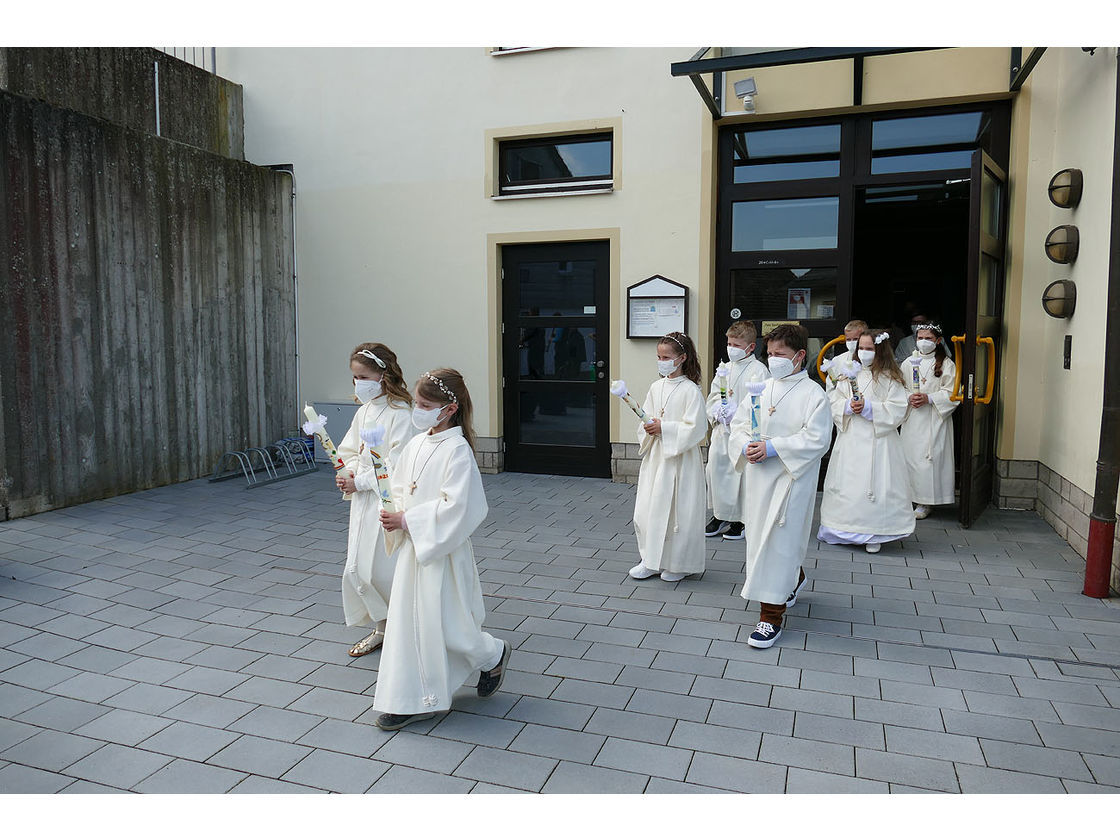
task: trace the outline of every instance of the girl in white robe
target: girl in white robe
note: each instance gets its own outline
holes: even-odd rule
[[[856,378],[860,398],[856,399],[850,379],[839,381],[829,395],[837,435],[825,479],[818,539],[827,543],[864,545],[869,554],[878,552],[882,544],[909,536],[914,530],[909,473],[898,428],[905,418],[909,407],[906,389],[891,350],[888,333],[866,331],[861,335],[857,352],[862,366]]]
[[[954,503],[954,450],[952,413],[959,404],[951,400],[956,374],[955,364],[947,355],[940,328],[932,323],[918,327],[915,353],[901,365],[904,378],[910,386],[909,414],[901,429],[903,447],[910,474],[915,519],[924,519],[929,513],[929,506]],[[913,373],[917,368],[917,391],[913,384]]]
[[[383,344],[372,342],[359,345],[351,354],[350,366],[354,381],[356,398],[362,403],[337,450],[346,467],[335,474],[336,484],[350,503],[350,521],[346,559],[341,586],[344,617],[347,626],[375,625],[374,631],[351,647],[348,654],[353,657],[366,655],[379,647],[383,640],[395,560],[387,551],[379,517],[379,496],[373,462],[361,439],[361,433],[382,426],[385,430],[384,443],[377,449],[390,471],[401,448],[417,431],[411,421],[411,399],[395,354]]]
[[[750,397],[743,398],[730,426],[729,448],[734,454],[735,468],[742,471],[747,488],[744,507],[746,523],[745,581],[741,596],[760,603],[759,623],[747,641],[751,647],[768,648],[779,638],[785,609],[793,605],[806,580],[802,568],[811,529],[820,464],[831,442],[831,422],[826,395],[804,368],[808,337],[805,328],[795,324],[781,324],[765,337],[772,375],[758,399],[758,441],[753,435]]]
[[[399,548],[373,707],[384,712],[376,720],[377,727],[392,731],[450,708],[452,696],[474,670],[480,672],[477,695],[487,698],[501,687],[512,646],[481,629],[486,611],[469,535],[485,520],[488,508],[473,449],[470,398],[460,373],[446,367],[422,374],[415,390],[414,425],[425,431],[406,442],[390,475],[397,512],[380,511],[389,549]]]
[[[745,386],[750,383],[763,381],[770,377],[766,365],[753,355],[756,342],[756,329],[753,322],[744,320],[733,323],[726,332],[728,358],[726,383],[727,401],[725,406],[720,389],[720,378],[718,374],[713,379],[706,404],[707,416],[711,426],[706,473],[709,506],[713,512],[713,517],[705,527],[705,537],[721,536],[727,540],[743,539],[743,509],[744,475],[735,469],[728,448],[729,427],[739,402],[746,398]]]
[[[685,333],[674,332],[662,337],[657,346],[660,379],[652,384],[642,406],[650,421],[638,428],[639,453],[641,457],[634,515],[634,524],[641,561],[628,572],[633,579],[644,579],[660,573],[661,579],[668,582],[678,581],[689,575],[703,573],[705,566],[705,551],[703,530],[706,507],[704,470],[700,448],[707,431],[704,395],[699,386],[700,368],[693,342]]]

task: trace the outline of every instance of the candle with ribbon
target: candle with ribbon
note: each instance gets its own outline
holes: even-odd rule
[[[728,403],[728,381],[729,369],[727,364],[721,362],[718,366],[716,372],[720,393],[721,405],[725,410]]]
[[[331,461],[333,467],[336,471],[344,468],[345,464],[338,452],[336,447],[326,431],[327,416],[316,413],[310,405],[305,405],[304,415],[309,419],[302,426],[304,433],[308,435],[316,435]],[[354,474],[350,472],[350,478]]]
[[[766,384],[765,380],[753,380],[745,386],[747,392],[750,397],[750,434],[752,442],[757,442],[761,440],[760,425],[760,400],[762,392],[765,390]]]
[[[386,429],[384,425],[378,425],[370,429],[362,429],[359,436],[369,451],[375,472],[378,492],[383,509],[391,513],[396,511],[391,491],[391,485],[388,467],[379,450],[384,445],[386,436]]]
[[[920,375],[919,371],[920,359],[920,355],[916,349],[910,360],[912,370],[912,393],[916,394],[920,393]]]
[[[845,376],[850,383],[854,400],[861,400],[862,398],[858,384],[858,375],[862,368],[861,364],[858,360],[850,359],[843,362],[838,363],[841,374]]]
[[[641,407],[632,397],[629,393],[624,380],[616,380],[611,383],[610,392],[614,395],[622,399],[633,411],[643,423],[647,423],[651,421],[648,416]]]

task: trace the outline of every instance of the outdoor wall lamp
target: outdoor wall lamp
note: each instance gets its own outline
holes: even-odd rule
[[[1074,168],[1067,168],[1056,173],[1049,182],[1048,189],[1049,198],[1054,205],[1061,208],[1072,209],[1077,207],[1081,198],[1083,189],[1083,176],[1081,170]]]
[[[1051,230],[1045,239],[1045,251],[1048,258],[1055,263],[1064,264],[1072,264],[1077,258],[1079,246],[1079,235],[1077,227],[1072,225],[1061,225]]]
[[[758,94],[754,78],[750,77],[734,83],[734,91],[736,96],[742,99],[744,112],[749,113],[755,113],[754,97]]]
[[[1055,281],[1047,286],[1042,295],[1042,305],[1047,314],[1055,318],[1070,318],[1074,312],[1076,303],[1076,287],[1074,283],[1067,279]]]

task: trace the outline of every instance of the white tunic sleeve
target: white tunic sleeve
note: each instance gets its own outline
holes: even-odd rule
[[[942,374],[936,385],[936,389],[929,392],[928,396],[931,404],[942,418],[948,417],[956,408],[958,403],[950,400],[955,382],[956,370],[953,360],[946,358],[942,364]],[[933,377],[933,371],[931,367],[930,376]]]
[[[467,541],[471,534],[484,520],[488,512],[484,491],[474,455],[469,445],[464,441],[446,455],[438,493],[410,506],[413,497],[401,495],[401,499],[405,504],[405,519],[409,537],[412,541],[418,563],[424,565],[447,558],[454,550]],[[395,490],[400,485],[394,481]]]
[[[884,376],[874,382],[865,396],[872,407],[872,420],[876,437],[882,437],[891,433],[895,433],[906,417],[909,410],[908,393],[905,387],[893,379]]]
[[[360,437],[360,430],[367,405],[361,405],[357,410],[350,426],[340,442],[336,444],[339,457],[343,460],[346,468],[353,474],[357,474],[359,465]]]
[[[639,445],[639,457],[644,456],[652,444],[652,437],[645,432],[644,425],[639,419],[637,436]],[[648,390],[644,401],[642,407],[648,417],[652,419],[655,417],[654,404],[654,391],[658,384],[656,381]]]

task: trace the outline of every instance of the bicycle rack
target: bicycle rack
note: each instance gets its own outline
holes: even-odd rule
[[[209,482],[216,482],[244,476],[249,489],[318,470],[318,466],[314,460],[313,451],[304,438],[288,437],[264,447],[249,447],[244,450],[226,452],[219,458]]]

